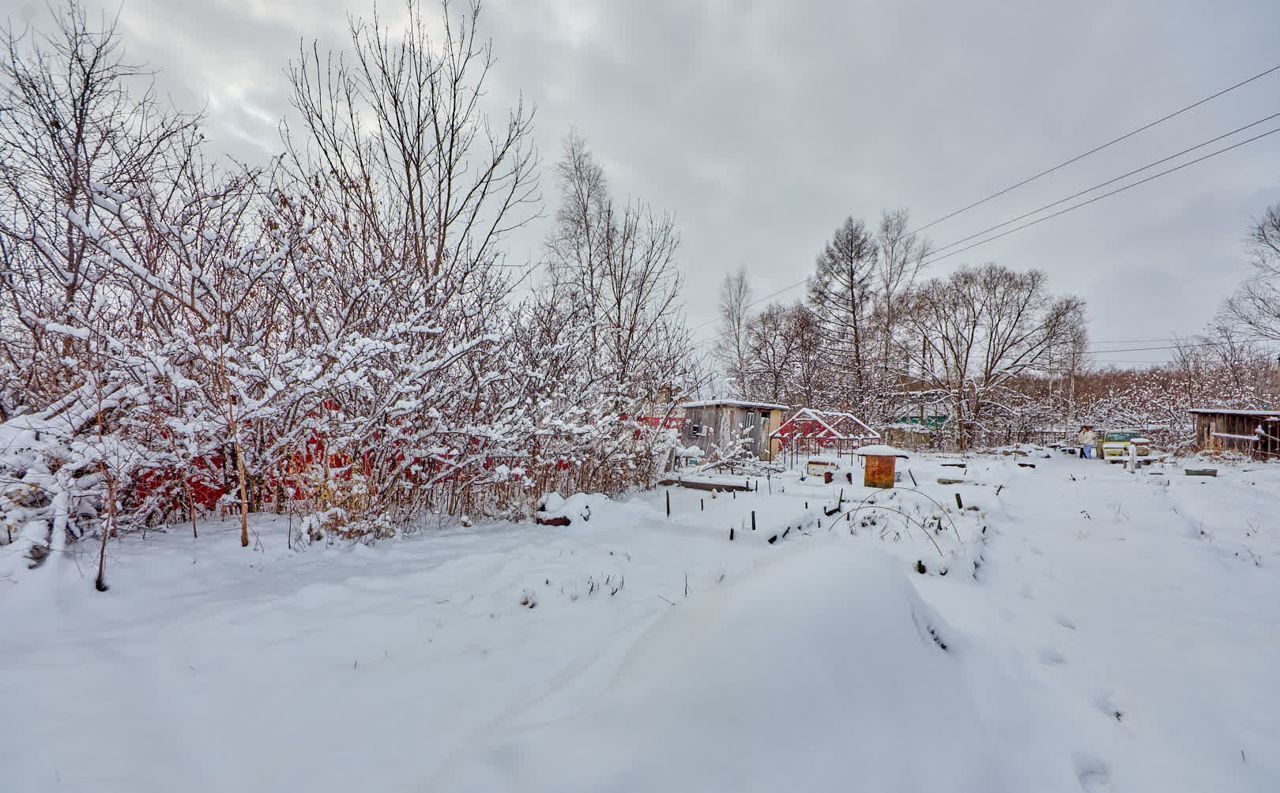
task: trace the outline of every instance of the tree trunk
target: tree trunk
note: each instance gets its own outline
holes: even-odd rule
[[[193,487],[192,489],[189,479],[184,476],[182,481],[188,505],[189,518],[191,523],[192,529],[193,539],[198,538]]]
[[[95,588],[100,592],[106,592],[109,588],[105,580],[105,552],[108,538],[116,529],[116,506],[115,483],[105,464],[100,462],[99,467],[106,482],[108,495],[107,512],[107,520],[102,528],[97,577],[95,583]]]
[[[248,496],[245,470],[241,445],[238,440],[233,443],[236,457],[237,476],[240,494],[241,542],[242,547],[248,547],[249,539],[247,527],[248,505]]]

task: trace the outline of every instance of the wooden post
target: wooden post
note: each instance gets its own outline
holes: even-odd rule
[[[195,505],[193,491],[188,477],[184,475],[182,480],[188,504],[188,509],[192,530],[193,539],[198,537],[196,522]]]
[[[671,514],[670,497],[670,490],[668,489],[665,494],[666,498],[666,516],[669,518]]]
[[[735,536],[735,531],[733,527],[731,527],[730,530],[729,537],[730,541],[733,541]]]
[[[963,509],[964,508],[961,496],[957,491],[954,495],[955,496],[955,500],[959,509]]]
[[[705,499],[701,498],[700,499],[700,511],[705,511]]]
[[[751,510],[751,527],[752,531],[756,531],[756,514],[754,510]]]

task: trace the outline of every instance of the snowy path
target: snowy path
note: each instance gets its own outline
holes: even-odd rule
[[[1280,664],[1280,478],[1273,469],[1258,487],[1249,475],[1232,472],[1228,480],[1137,476],[1089,463],[1065,463],[1078,480],[1037,502],[1017,504],[1013,526],[992,543],[990,584],[1002,606],[995,612],[1016,638],[1028,664],[1039,661],[1044,677],[1055,680],[1063,695],[1088,704],[1111,723],[1091,726],[1097,741],[1095,783],[1110,778],[1118,790],[1280,790],[1280,724],[1276,670]],[[1250,518],[1265,536],[1247,537]],[[1255,566],[1244,549],[1266,556]]]
[[[0,585],[0,708],[8,737],[0,779],[4,791],[543,790],[818,790],[1257,791],[1280,787],[1280,466],[1225,470],[1217,480],[1129,473],[1094,461],[1038,460],[1034,470],[987,458],[971,461],[960,485],[938,486],[936,477],[958,475],[928,459],[911,462],[922,488],[946,505],[957,491],[974,511],[949,510],[967,544],[947,576],[915,574],[913,562],[937,557],[920,532],[889,516],[832,524],[821,512],[839,488],[775,480],[775,492],[728,497],[675,489],[668,520],[661,492],[596,507],[590,522],[569,527],[491,526],[367,548],[285,551],[279,526],[261,524],[265,552],[242,551],[212,523],[197,543],[175,533],[114,548],[111,592],[102,597],[83,584],[72,560]],[[811,530],[769,546],[764,534],[802,524]],[[897,497],[935,512],[932,503],[902,491]],[[955,551],[949,519],[937,541]]]

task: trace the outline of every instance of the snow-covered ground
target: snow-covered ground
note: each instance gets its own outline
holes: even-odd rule
[[[566,527],[495,525],[441,531],[381,545],[286,550],[284,523],[260,521],[255,549],[240,549],[235,525],[209,523],[196,541],[180,529],[111,545],[108,594],[93,592],[90,560],[60,555],[42,570],[0,578],[0,791],[128,791],[706,791],[1272,791],[1280,781],[1280,465],[1221,467],[1218,479],[1186,477],[1176,465],[1132,474],[1103,462],[1032,457],[976,457],[959,469],[940,457],[912,458],[900,490],[872,493],[839,477],[832,486],[788,473],[733,495],[677,488],[661,489],[620,502],[575,498],[574,513],[590,505],[590,519]]]

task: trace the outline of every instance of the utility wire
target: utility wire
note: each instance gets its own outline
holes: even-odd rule
[[[1280,117],[1278,112],[1177,152],[1116,177],[1083,190],[1010,219],[931,251],[931,256],[936,254],[1032,216],[1150,169],[1259,125]]]
[[[744,309],[751,308],[791,290],[803,285],[807,283],[808,277],[799,281],[783,287],[773,292],[751,301],[743,306]],[[690,333],[720,321],[719,318],[714,318],[703,322],[688,329]]]
[[[1278,117],[1280,113],[1276,113],[1197,144],[1106,181],[976,233],[955,241],[933,251],[923,264],[929,264],[949,257],[1089,204],[1189,166],[1268,136],[1280,130],[1274,129],[1145,178],[1130,184],[1001,233],[939,256],[935,254],[1024,219],[1137,174]],[[745,308],[751,308],[807,283],[807,277],[746,303]],[[715,323],[718,319],[712,318],[689,328],[690,332],[696,331]]]
[[[1023,186],[1147,130],[1279,70],[1280,63],[1272,67],[1137,128],[1120,136],[989,195],[913,230],[917,232],[925,230]]]
[[[928,260],[926,264],[934,263],[1011,234],[1049,220],[1172,173],[1269,136],[1280,132],[1280,126],[1268,131],[1227,146],[1176,166],[1070,206],[1050,214],[1022,224],[1013,228]]]
[[[1086,350],[1090,354],[1153,351],[1162,351],[1182,349],[1210,347],[1230,347],[1234,346],[1243,347],[1249,346],[1247,342],[1233,341],[1220,341],[1200,340],[1162,346],[1116,349]]]
[[[1094,340],[1092,343],[1099,344],[1145,343],[1154,342],[1174,342],[1180,339],[1177,337],[1150,337],[1148,338],[1136,338],[1113,340]]]
[[[971,249],[1090,204],[1240,147],[1279,132],[1279,127],[1223,148],[1082,202],[942,255],[929,258],[923,264],[930,264]],[[1120,176],[1039,208],[937,249],[941,251],[1005,226],[1111,184],[1208,145],[1277,117],[1277,113],[1200,143]],[[807,283],[807,277],[747,303],[743,308],[751,308]],[[717,322],[719,318],[713,318],[688,328],[691,333]],[[1280,69],[1278,65],[1264,74]],[[718,334],[712,341],[724,334]]]
[[[1089,354],[1105,354],[1152,351],[1165,351],[1178,349],[1195,348],[1210,346],[1226,346],[1231,343],[1226,342],[1190,342],[1180,345],[1174,345],[1128,348],[1095,350],[1091,349],[1086,351]]]

